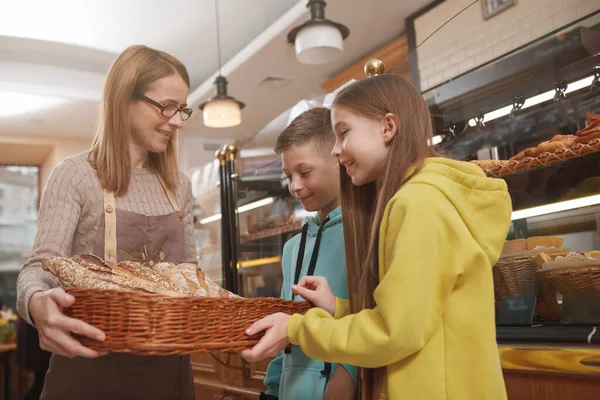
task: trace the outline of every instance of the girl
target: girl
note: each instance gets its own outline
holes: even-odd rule
[[[17,285],[19,313],[30,323],[34,323],[39,331],[41,347],[53,353],[41,398],[46,400],[63,399],[194,399],[194,390],[189,356],[136,356],[128,354],[102,355],[85,347],[70,334],[75,333],[104,341],[104,333],[82,321],[66,317],[61,309],[71,306],[75,299],[59,288],[60,282],[52,275],[41,268],[41,260],[55,256],[68,257],[77,254],[92,253],[107,260],[130,260],[157,263],[159,254],[172,263],[197,263],[193,224],[191,183],[178,169],[176,157],[176,135],[193,111],[185,106],[189,88],[189,77],[185,66],[171,55],[143,46],[131,46],[118,56],[109,71],[104,87],[99,126],[91,150],[66,159],[53,170],[43,194],[38,217],[38,228],[33,252],[20,273]]]
[[[510,223],[511,201],[504,181],[487,178],[477,166],[441,157],[427,144],[432,137],[431,119],[427,106],[418,92],[400,76],[387,74],[358,81],[341,91],[333,103],[332,118],[336,142],[332,153],[346,169],[341,178],[341,192],[349,282],[361,282],[349,288],[350,302],[335,299],[323,277],[306,277],[291,289],[317,306],[304,315],[273,314],[252,325],[247,331],[248,336],[267,331],[256,347],[241,354],[249,361],[271,356],[289,344],[298,345],[310,357],[330,362],[347,363],[362,367],[361,393],[364,399],[378,399],[382,393],[389,399],[434,400],[502,400],[506,396],[495,337],[492,267],[499,258]]]

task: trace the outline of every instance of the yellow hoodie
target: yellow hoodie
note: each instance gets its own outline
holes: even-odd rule
[[[320,308],[312,309],[303,316],[295,314],[289,322],[288,332],[291,343],[299,346],[309,357],[333,363],[345,363],[369,368],[386,366],[386,399],[427,400],[505,400],[506,394],[496,341],[492,268],[500,256],[510,223],[511,201],[504,180],[487,178],[476,165],[442,158],[431,158],[425,161],[424,167],[397,192],[387,205],[380,228],[379,257],[380,282],[374,293],[377,307],[350,315],[347,301],[337,300],[335,317]]]

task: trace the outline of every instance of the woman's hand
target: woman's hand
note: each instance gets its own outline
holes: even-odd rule
[[[242,351],[241,356],[249,362],[259,361],[266,358],[273,357],[278,353],[283,350],[289,345],[288,332],[288,326],[291,316],[284,313],[277,313],[268,316],[252,324],[246,331],[246,335],[253,336],[258,334],[266,330],[265,334],[258,343],[252,349]]]
[[[324,309],[332,315],[335,313],[336,299],[327,282],[326,278],[317,276],[304,276],[297,285],[292,285],[292,291],[306,300],[311,302],[317,307]]]
[[[98,341],[105,341],[105,334],[100,330],[80,320],[67,317],[62,312],[63,308],[71,306],[75,300],[73,296],[68,294],[60,287],[43,292],[37,292],[32,295],[29,302],[29,311],[39,333],[41,348],[53,353],[68,357],[78,357],[95,358],[103,355],[84,346],[77,340],[71,336],[71,333],[86,336]]]

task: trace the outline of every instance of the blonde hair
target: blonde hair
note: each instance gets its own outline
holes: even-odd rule
[[[190,83],[188,72],[183,64],[174,57],[164,52],[141,45],[135,45],[127,48],[120,54],[111,66],[106,77],[95,136],[88,159],[96,170],[102,187],[114,192],[116,196],[125,195],[129,184],[131,173],[131,165],[129,157],[130,128],[129,107],[135,92],[143,92],[154,82],[177,73],[189,87]],[[164,153],[149,153],[150,165],[163,180],[169,189],[174,190],[178,183],[178,165],[176,153],[177,149],[175,140],[170,140]]]

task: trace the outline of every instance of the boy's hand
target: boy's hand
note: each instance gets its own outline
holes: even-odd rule
[[[342,365],[337,365],[326,386],[323,399],[326,400],[354,400],[356,393],[356,385],[350,374],[348,372]]]
[[[336,299],[327,282],[326,278],[317,276],[305,276],[299,281],[298,285],[293,285],[291,289],[296,294],[320,308],[324,309],[332,315],[335,313]]]

